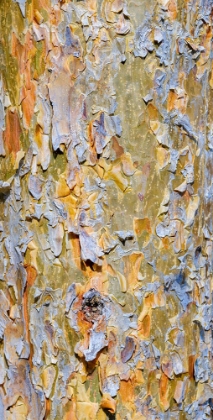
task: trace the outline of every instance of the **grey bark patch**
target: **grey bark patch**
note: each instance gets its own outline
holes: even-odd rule
[[[33,175],[31,175],[29,179],[29,183],[28,186],[30,194],[36,199],[40,199],[42,195],[42,188],[43,182],[37,177]]]

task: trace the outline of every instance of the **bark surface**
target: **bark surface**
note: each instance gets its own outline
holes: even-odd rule
[[[1,40],[0,83],[0,420],[7,420],[157,420],[203,420],[212,418],[213,402],[212,351],[212,279],[213,111],[212,30],[213,0],[0,0]]]

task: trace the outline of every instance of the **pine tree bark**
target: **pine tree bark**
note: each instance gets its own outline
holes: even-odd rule
[[[212,340],[212,192],[213,111],[212,30],[213,0],[208,0],[60,0],[0,0],[1,38],[0,125],[0,420],[77,420],[210,419],[213,411]]]

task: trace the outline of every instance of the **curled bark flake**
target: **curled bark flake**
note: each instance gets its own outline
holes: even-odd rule
[[[131,337],[128,336],[126,337],[125,346],[121,353],[121,359],[123,363],[125,363],[131,359],[133,354],[135,350],[136,345],[134,339]]]

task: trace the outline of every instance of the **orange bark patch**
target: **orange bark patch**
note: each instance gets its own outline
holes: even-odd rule
[[[135,375],[136,385],[140,385],[145,383],[145,379],[144,379],[142,371],[140,369],[136,369],[135,371]]]
[[[170,238],[166,237],[161,239],[164,249],[169,249],[170,241],[169,243],[169,239]]]
[[[12,112],[13,111],[8,110],[6,116],[6,129],[4,133],[4,142],[5,148],[9,155],[11,153],[15,155],[20,149],[20,139],[21,129],[18,115],[16,111]]]
[[[29,22],[32,22],[33,19],[37,10],[40,12],[44,11],[48,12],[49,15],[51,11],[51,7],[50,0],[33,0],[30,5],[28,5],[26,12],[26,16]]]
[[[68,197],[67,200],[64,200],[65,205],[68,212],[70,216],[74,218],[76,212],[75,205],[77,200],[70,196],[70,189],[67,184],[66,180],[64,176],[60,176],[60,177],[57,183],[56,184],[56,197],[59,198]]]
[[[169,163],[170,159],[170,152],[166,149],[163,147],[159,146],[158,148],[157,146],[156,152],[157,160],[159,168],[162,169]]]
[[[22,102],[22,108],[23,112],[24,122],[26,128],[29,128],[33,114],[34,110],[35,98],[35,86],[33,82],[31,82],[30,85],[30,89],[28,90],[24,88],[23,89],[22,93],[24,97],[23,101]]]
[[[159,389],[160,403],[162,404],[163,408],[165,411],[168,410],[169,406],[168,395],[168,388],[169,380],[167,376],[163,373],[162,372],[161,378],[159,384]]]
[[[85,65],[81,58],[75,57],[71,55],[66,59],[64,61],[64,68],[68,71],[70,72],[72,78],[74,79],[78,77],[79,73],[80,72],[81,72],[85,69]]]
[[[37,123],[35,133],[35,140],[39,148],[43,147],[42,146],[42,129]]]
[[[75,412],[75,408],[76,410],[75,403],[74,405],[73,401],[69,401],[66,406],[66,411],[67,411],[63,419],[64,420],[77,420],[77,418]]]
[[[140,237],[144,231],[151,233],[151,224],[149,219],[148,218],[140,219],[135,218],[134,221],[134,230],[137,236]]]
[[[168,5],[168,14],[171,20],[175,20],[177,16],[177,4],[176,0],[170,0],[169,4]]]
[[[12,48],[12,55],[16,57],[18,62],[18,66],[21,73],[21,74],[24,72],[26,60],[27,51],[26,51],[17,38],[14,32],[12,34],[11,50]]]
[[[23,310],[25,323],[26,333],[26,338],[28,342],[29,340],[29,335],[30,337],[29,328],[29,324],[28,305],[28,293],[29,287],[33,286],[34,283],[37,275],[37,272],[35,268],[31,266],[27,266],[25,267],[27,274],[27,286],[25,289],[23,297]]]
[[[168,111],[170,111],[174,109],[175,107],[175,103],[177,98],[177,94],[173,91],[170,91],[168,95],[167,110]]]
[[[159,113],[157,109],[154,105],[150,103],[149,105],[148,103],[147,109],[150,120],[158,120],[159,116]]]
[[[149,307],[153,307],[154,301],[154,295],[155,294],[151,293],[149,295],[144,298],[144,306]]]
[[[148,338],[150,334],[151,324],[151,319],[149,314],[147,314],[139,324],[138,337],[141,338]]]
[[[77,315],[77,322],[81,332],[84,336],[84,340],[85,348],[88,348],[89,344],[89,330],[92,326],[92,323],[86,320],[83,313],[80,310]]]
[[[50,12],[51,8],[51,1],[49,0],[34,0],[35,8],[36,6],[39,10],[42,9],[47,10],[45,11]]]
[[[119,392],[121,399],[121,400],[124,404],[127,403],[133,403],[134,401],[135,396],[134,391],[135,381],[133,381],[130,379],[127,381],[120,381],[120,388]]]
[[[129,256],[123,258],[125,265],[124,274],[127,279],[128,284],[131,288],[135,286],[137,283],[138,275],[142,259],[143,259],[143,254],[141,253],[134,253]]]
[[[17,58],[19,70],[21,74],[25,73],[25,85],[29,84],[30,78],[30,63],[29,59],[33,57],[36,53],[36,49],[33,43],[33,39],[32,35],[29,30],[26,34],[25,39],[25,43],[26,44],[22,45],[19,40],[16,36],[14,32],[12,34],[12,55]]]
[[[44,420],[47,420],[51,410],[51,400],[46,398],[46,407]]]
[[[33,286],[34,283],[37,275],[37,272],[35,268],[31,266],[27,266],[26,268],[27,276],[27,283],[29,286]]]
[[[124,152],[124,151],[123,147],[120,146],[118,141],[116,137],[114,135],[112,138],[112,147],[116,154],[116,156],[117,158],[121,156]]]
[[[102,408],[113,414],[116,412],[116,401],[108,394],[103,394],[102,400],[100,405],[101,407]]]
[[[171,90],[168,95],[167,109],[168,111],[172,111],[174,109],[178,109],[180,112],[184,113],[186,112],[187,100],[187,96],[184,90],[182,90],[178,93]]]
[[[22,45],[13,32],[12,37],[12,55],[17,58],[18,65],[20,74],[24,75],[24,85],[20,92],[20,100],[22,107],[24,124],[27,129],[30,125],[34,109],[35,99],[35,85],[31,79],[31,58],[35,55],[36,51],[33,41],[32,34],[28,31],[25,36],[25,43],[26,44]]]
[[[154,307],[163,307],[166,303],[166,298],[165,296],[163,287],[160,287],[156,293],[154,295]]]
[[[192,379],[193,379],[194,375],[194,365],[196,358],[196,356],[194,355],[190,355],[188,358],[188,362],[189,378]]]

